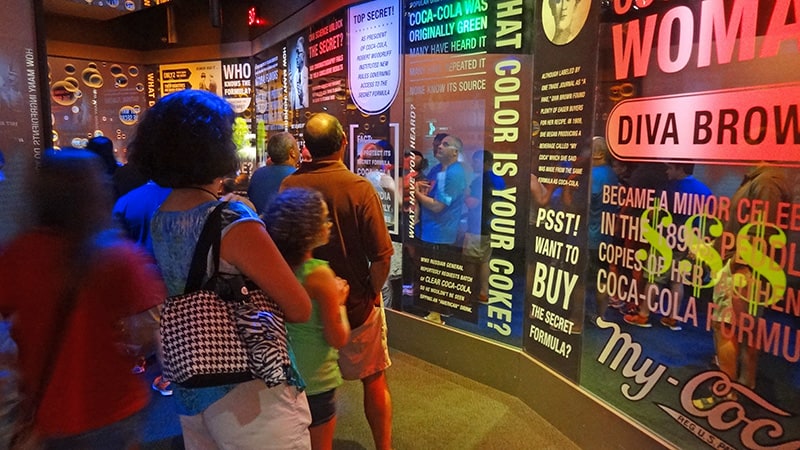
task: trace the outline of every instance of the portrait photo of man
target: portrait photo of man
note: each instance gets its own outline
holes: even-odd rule
[[[294,63],[290,65],[290,96],[292,108],[295,109],[307,108],[309,105],[309,88],[308,83],[309,71],[307,65],[307,57],[304,37],[300,36],[297,40],[293,53]]]
[[[569,43],[574,40],[581,30],[586,21],[591,3],[590,0],[543,0],[542,13],[542,21],[544,30],[547,37],[553,44],[560,45],[564,45]]]

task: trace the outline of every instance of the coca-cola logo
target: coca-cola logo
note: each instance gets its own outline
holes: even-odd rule
[[[705,419],[712,430],[727,431],[740,427],[739,436],[742,446],[751,449],[800,449],[800,440],[779,442],[784,435],[784,428],[778,419],[791,417],[790,413],[775,406],[748,387],[732,381],[723,371],[708,371],[699,374],[688,380],[682,389],[680,397],[681,405],[686,412],[693,417]],[[670,408],[658,405],[700,438],[709,441],[713,439],[721,443],[725,443],[708,430],[700,428],[697,423],[686,418]],[[709,389],[712,396],[705,402],[696,401],[708,395]]]
[[[596,323],[600,329],[609,329],[613,332],[597,358],[597,362],[621,373],[625,380],[620,386],[620,392],[626,399],[634,402],[644,400],[663,380],[673,386],[682,386],[679,396],[681,409],[658,403],[654,403],[686,430],[713,449],[732,450],[739,448],[760,449],[800,450],[800,440],[794,439],[797,435],[795,428],[789,428],[792,438],[786,438],[784,426],[788,427],[798,421],[797,416],[776,406],[746,386],[733,381],[722,371],[706,371],[695,375],[685,383],[668,373],[668,367],[645,355],[641,344],[635,341],[631,335],[622,331],[617,323],[598,319]],[[738,441],[734,436],[739,432]]]

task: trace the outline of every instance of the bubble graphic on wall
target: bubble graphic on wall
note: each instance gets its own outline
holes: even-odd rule
[[[128,84],[128,78],[124,75],[119,75],[121,76],[116,76],[114,79],[114,83],[116,88],[123,88],[127,86]]]
[[[64,106],[69,106],[74,104],[81,95],[80,92],[75,85],[66,80],[53,83],[51,87],[51,98],[58,104]]]
[[[72,77],[65,77],[63,81],[71,85],[73,89],[77,91],[79,88],[79,82],[76,78]]]
[[[92,67],[92,63],[87,68],[82,71],[81,76],[82,80],[86,86],[96,89],[102,87],[104,82],[102,75],[96,67]]]
[[[120,140],[126,140],[131,128],[137,125],[143,111],[137,106],[145,101],[144,94],[147,90],[144,67],[131,63],[97,60],[70,60],[58,57],[48,57],[48,73],[51,77],[50,85],[53,120],[52,131],[59,131],[54,136],[54,144],[65,146],[71,145],[74,138],[86,138],[98,133]],[[100,1],[107,6],[106,0],[93,0],[95,5]],[[124,0],[119,0],[120,6]]]
[[[126,125],[131,125],[135,124],[138,120],[139,113],[131,106],[122,106],[119,111],[119,117],[121,122]]]

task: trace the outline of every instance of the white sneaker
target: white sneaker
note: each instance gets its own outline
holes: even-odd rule
[[[153,390],[159,392],[163,396],[169,396],[173,395],[173,390],[171,389],[171,385],[170,381],[165,378],[161,375],[158,375],[154,380],[151,386]]]

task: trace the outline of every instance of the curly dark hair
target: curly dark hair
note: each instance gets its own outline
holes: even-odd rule
[[[234,113],[230,105],[220,97],[204,90],[183,90],[165,96],[146,112],[130,145],[129,162],[139,169],[144,175],[163,186],[176,188],[208,184],[219,178],[235,171],[238,166],[236,148],[232,138]]]
[[[336,117],[327,113],[316,113],[309,118],[304,127],[303,136],[306,147],[313,158],[318,158],[328,156],[333,154],[340,150],[344,137],[344,133],[342,125]]]
[[[307,188],[290,188],[281,192],[272,202],[262,217],[269,233],[283,256],[289,265],[295,268],[302,263],[302,259],[307,252],[312,249],[320,231],[325,224],[327,219],[322,217],[324,199],[321,193],[315,190]]]

